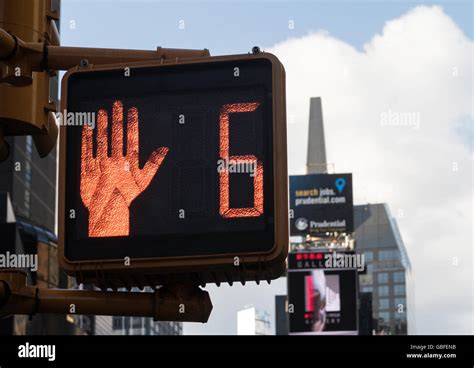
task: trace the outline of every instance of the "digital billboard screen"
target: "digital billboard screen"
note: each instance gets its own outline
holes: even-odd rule
[[[353,335],[358,334],[357,293],[357,268],[326,268],[324,260],[329,253],[325,252],[314,253],[305,253],[308,259],[297,261],[291,258],[302,254],[290,254],[290,268],[288,272],[288,286],[290,334],[334,334],[340,335],[344,334]]]
[[[312,175],[290,176],[290,232],[292,236],[304,236],[308,234],[316,236],[328,232],[354,232],[353,216],[352,174],[310,174]]]

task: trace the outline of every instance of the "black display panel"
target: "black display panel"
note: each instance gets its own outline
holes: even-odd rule
[[[149,258],[270,251],[274,245],[272,72],[272,63],[264,59],[167,66],[82,72],[69,75],[67,87],[67,114],[96,114],[92,126],[67,125],[65,192],[66,196],[65,255],[69,261],[133,258]]]
[[[288,271],[288,285],[289,305],[292,309],[292,313],[289,313],[290,334],[358,334],[357,299],[357,269],[330,269],[317,267],[312,269],[292,270]]]
[[[329,232],[354,232],[353,216],[353,207],[352,174],[312,174],[306,175],[290,176],[290,234],[293,236],[303,236],[308,234],[317,236]]]

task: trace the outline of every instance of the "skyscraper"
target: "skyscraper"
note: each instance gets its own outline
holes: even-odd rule
[[[410,316],[410,323],[412,323],[413,309],[413,300],[407,297],[407,288],[411,288],[411,265],[395,219],[391,216],[388,206],[380,203],[354,206],[355,235],[357,252],[365,254],[365,261],[368,273],[359,276],[360,292],[371,292],[373,296],[373,313],[375,334],[408,334],[408,316]]]
[[[314,97],[310,99],[309,125],[308,136],[307,161],[307,174],[311,174],[328,173],[328,167],[326,157],[325,139],[321,97]]]

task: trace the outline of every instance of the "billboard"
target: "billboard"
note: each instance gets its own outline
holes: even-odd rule
[[[290,254],[288,275],[289,321],[290,334],[311,334],[358,335],[357,292],[357,268],[326,267],[328,258],[333,257],[333,253],[325,252],[313,252],[311,253],[302,253]],[[301,260],[296,260],[296,257],[301,257]]]
[[[304,236],[308,234],[316,236],[328,232],[354,232],[353,214],[352,174],[313,174],[311,175],[290,176],[290,231],[292,236]]]

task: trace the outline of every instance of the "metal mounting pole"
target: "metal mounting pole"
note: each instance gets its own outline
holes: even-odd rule
[[[48,72],[51,76],[59,70],[67,70],[79,65],[85,60],[91,65],[99,65],[119,63],[131,63],[144,61],[170,59],[182,59],[204,57],[210,56],[209,50],[205,49],[200,50],[165,48],[159,47],[155,50],[142,50],[66,47],[51,45],[47,42],[25,42],[16,35],[0,28],[0,83],[16,87],[35,86],[33,82],[33,72]],[[15,105],[6,112],[4,116],[0,116],[0,128],[2,123],[1,118],[8,117],[16,124],[9,124],[1,135],[33,135],[40,157],[45,157],[54,147],[58,133],[56,125],[49,122],[54,119],[52,113],[56,108],[47,102],[50,97],[46,94],[40,102],[45,104],[44,108],[46,113],[42,110],[40,116],[33,120],[22,115],[18,117]],[[8,155],[8,146],[0,135],[0,162],[6,159]]]
[[[177,283],[164,286],[154,292],[116,292],[85,290],[75,290],[45,289],[27,285],[27,272],[12,270],[0,271],[0,318],[4,318],[15,314],[32,315],[39,313],[72,314],[80,314],[153,317],[157,321],[207,322],[212,310],[212,304],[208,293],[196,285],[188,283]]]
[[[18,37],[0,28],[0,62],[4,64],[3,82],[19,86],[29,85],[32,81],[32,72],[67,70],[81,64],[81,60],[88,60],[89,64],[100,65],[118,63],[129,63],[154,60],[192,58],[210,56],[209,50],[205,49],[200,50],[186,49],[163,48],[159,47],[155,50],[139,50],[117,49],[53,46],[46,43],[24,42]]]

